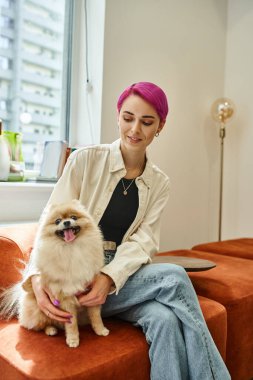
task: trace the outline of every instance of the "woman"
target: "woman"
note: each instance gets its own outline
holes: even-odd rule
[[[141,327],[150,346],[151,380],[176,380],[182,379],[205,380],[215,379],[224,380],[230,379],[229,374],[211,337],[206,325],[193,287],[184,269],[176,265],[164,264],[150,264],[152,255],[158,251],[160,217],[168,198],[169,184],[168,177],[148,160],[146,149],[152,141],[163,129],[168,111],[166,95],[157,85],[147,82],[140,82],[129,87],[120,95],[117,106],[120,139],[110,145],[101,145],[80,149],[71,155],[62,176],[55,187],[48,203],[58,203],[79,198],[100,226],[105,240],[105,265],[88,290],[78,296],[80,304],[86,306],[103,305],[102,312],[103,316],[115,315],[136,325]],[[69,322],[69,314],[54,305],[56,303],[46,289],[41,288],[39,275],[33,275],[32,284],[40,309],[53,319],[63,322]]]

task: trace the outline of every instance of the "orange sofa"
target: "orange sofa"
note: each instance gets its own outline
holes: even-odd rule
[[[227,345],[227,354],[226,359],[228,367],[232,376],[233,380],[245,380],[249,379],[253,380],[253,238],[240,238],[196,245],[192,249],[195,254],[207,259],[215,260],[218,265],[213,272],[206,273],[206,278],[200,273],[191,275],[192,282],[198,294],[203,294],[208,297],[208,296],[224,305],[227,311],[228,334]],[[213,285],[211,290],[205,285],[206,279]]]
[[[227,256],[244,258],[253,260],[253,238],[242,238],[238,239],[233,239],[216,242],[206,243],[201,244],[197,245],[192,248],[193,250],[209,252],[221,254]]]
[[[106,324],[112,333],[106,337],[97,337],[88,325],[81,329],[81,342],[79,348],[71,349],[66,346],[62,331],[57,337],[48,337],[44,333],[29,331],[19,326],[17,320],[8,321],[0,321],[0,378],[7,380],[35,379],[42,380],[80,379],[85,380],[130,380],[149,380],[150,365],[148,354],[148,345],[143,334],[140,329],[115,318],[106,320]],[[190,250],[161,253],[165,255],[179,255],[206,258],[217,263],[217,268],[202,272],[189,273],[198,295],[200,304],[209,329],[222,356],[227,363],[231,372],[233,380],[249,380],[253,374],[252,367],[252,332],[248,324],[252,311],[252,281],[249,274],[253,267],[253,261],[228,257],[216,254]],[[0,287],[6,287],[19,279],[18,258],[27,260],[30,254],[37,226],[33,223],[0,228]],[[231,265],[230,259],[235,260]],[[240,306],[242,312],[239,316]],[[248,336],[243,334],[247,331]],[[241,280],[239,282],[239,271]]]

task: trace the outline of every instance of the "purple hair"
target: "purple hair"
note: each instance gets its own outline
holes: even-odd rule
[[[166,121],[167,114],[169,109],[168,107],[167,98],[164,92],[161,88],[154,84],[150,82],[140,82],[133,84],[125,89],[119,97],[117,104],[118,113],[120,112],[122,105],[126,98],[133,94],[138,95],[154,107],[161,121]]]

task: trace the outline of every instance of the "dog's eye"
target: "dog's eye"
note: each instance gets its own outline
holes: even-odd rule
[[[70,217],[70,218],[74,220],[77,220],[78,219],[77,216],[73,215]]]
[[[59,225],[61,221],[60,217],[59,219],[56,219],[55,222],[56,225]]]

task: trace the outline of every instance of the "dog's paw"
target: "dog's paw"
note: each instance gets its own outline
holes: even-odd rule
[[[102,327],[104,328],[97,333],[97,334],[101,336],[105,336],[109,335],[109,331],[110,332],[106,327]]]
[[[79,337],[70,336],[66,338],[66,342],[69,347],[74,348],[79,346]]]
[[[57,328],[53,326],[47,326],[44,331],[45,331],[46,335],[51,336],[53,336],[57,334],[58,332]]]

